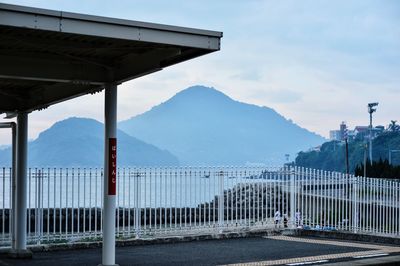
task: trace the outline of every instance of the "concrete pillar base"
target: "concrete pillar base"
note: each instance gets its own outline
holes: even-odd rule
[[[9,257],[15,259],[32,259],[33,254],[29,249],[21,250],[16,250],[12,249],[8,254]]]
[[[98,264],[98,266],[119,266],[119,264],[108,265]]]

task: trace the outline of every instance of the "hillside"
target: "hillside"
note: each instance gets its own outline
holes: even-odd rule
[[[131,135],[162,148],[170,151],[177,156],[182,165],[195,165],[242,164],[251,163],[282,162],[286,153],[293,155],[300,151],[322,143],[325,139],[298,126],[285,118],[269,107],[261,107],[236,101],[215,89],[202,86],[193,86],[180,92],[167,101],[142,114],[119,123],[119,128]]]
[[[315,168],[324,170],[345,172],[345,145],[337,141],[331,141],[325,143],[321,146],[320,151],[312,151],[299,153],[296,159],[295,163],[299,166]],[[375,162],[381,158],[382,160],[388,159],[389,153],[389,149],[400,149],[400,132],[387,132],[382,134],[373,140],[373,158]],[[356,140],[349,143],[349,158],[350,172],[353,173],[357,164],[363,163],[364,159],[365,143],[360,140]],[[392,155],[392,163],[399,165],[400,163],[400,154],[397,153]]]
[[[80,166],[99,167],[103,166],[104,132],[104,125],[96,120],[84,118],[69,118],[58,122],[48,129],[42,132],[37,139],[29,143],[28,160],[29,167],[48,167],[76,167]],[[177,158],[167,151],[161,150],[154,146],[146,143],[128,135],[118,129],[117,135],[118,139],[118,166],[148,166],[175,165],[179,164]],[[11,153],[10,148],[4,150],[0,150],[0,166],[10,166]]]

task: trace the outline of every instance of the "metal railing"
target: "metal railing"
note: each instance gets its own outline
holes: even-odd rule
[[[121,238],[144,238],[170,234],[174,235],[258,227],[260,228],[291,227],[319,230],[335,230],[400,237],[400,215],[399,182],[381,179],[374,179],[318,170],[293,167],[183,167],[179,168],[119,168],[117,175],[116,235]],[[44,169],[30,168],[28,172],[28,240],[31,245],[50,242],[93,240],[101,238],[102,226],[103,173],[101,168]],[[6,246],[10,245],[11,168],[0,168],[0,245]]]

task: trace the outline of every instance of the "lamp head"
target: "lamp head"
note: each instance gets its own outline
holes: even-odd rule
[[[372,114],[372,113],[376,111],[376,110],[377,109],[372,107],[378,106],[379,103],[377,102],[373,102],[375,103],[368,103],[368,112]]]

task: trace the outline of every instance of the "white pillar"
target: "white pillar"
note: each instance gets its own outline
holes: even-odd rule
[[[16,145],[17,145],[16,136],[16,123],[12,122],[9,122],[5,123],[0,123],[0,128],[11,128],[12,134],[12,165],[11,180],[12,186],[11,193],[12,197],[11,204],[11,249],[14,250],[16,249],[15,225],[16,217],[16,167],[17,169],[16,162],[16,154],[17,150]]]
[[[26,246],[27,238],[27,161],[28,139],[28,113],[20,112],[17,116],[17,163],[16,176],[17,174],[16,183],[16,202],[15,206],[16,211],[15,224],[15,244],[10,254],[11,256],[19,258],[24,258],[32,256],[31,252],[27,250]]]
[[[116,141],[117,119],[117,84],[107,84],[105,87],[105,138],[104,171],[103,212],[103,235],[102,258],[102,265],[115,265],[115,223],[116,215],[115,217],[116,197]]]

